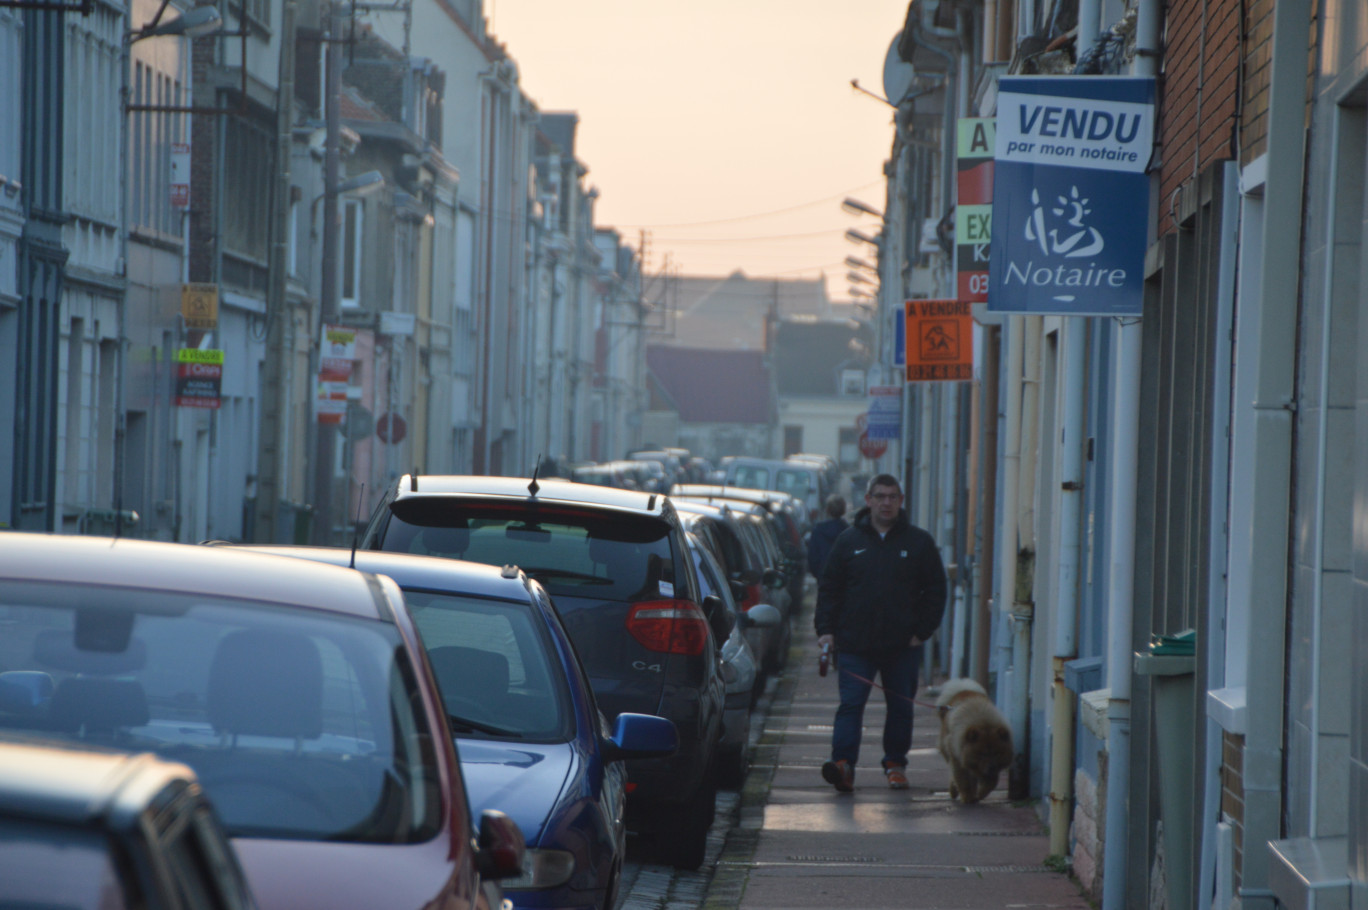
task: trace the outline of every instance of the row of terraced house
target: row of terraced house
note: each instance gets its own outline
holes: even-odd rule
[[[403,0],[396,4],[328,4],[314,0],[244,0],[212,6],[150,0],[0,1],[0,364],[0,474],[0,526],[171,539],[338,539],[388,482],[405,472],[528,473],[539,453],[597,460],[637,446],[645,400],[644,346],[658,320],[645,298],[641,258],[618,232],[594,226],[595,197],[576,149],[577,114],[540,111],[521,88],[517,63],[488,30],[480,0]]]
[[[1010,286],[993,284],[974,312],[977,354],[973,381],[909,383],[904,404],[904,437],[878,465],[906,477],[912,521],[934,531],[954,578],[952,605],[935,648],[941,669],[987,682],[1012,726],[1018,752],[1010,794],[1035,801],[1056,853],[1103,908],[1368,908],[1368,357],[1368,200],[1368,7],[1360,0],[914,0],[890,50],[885,87],[897,110],[881,233],[869,241],[880,259],[881,363],[893,363],[893,330],[907,298],[956,298],[956,130],[994,117],[1002,140],[1004,97],[1051,93],[1049,79],[1072,79],[1068,98],[1112,98],[1097,79],[1151,80],[1154,134],[1138,203],[1097,195],[1055,201],[1062,231],[1132,224],[1140,237],[1134,314],[1110,316],[1012,312]],[[998,231],[1001,179],[993,196],[992,242],[1045,241],[1044,218]]]

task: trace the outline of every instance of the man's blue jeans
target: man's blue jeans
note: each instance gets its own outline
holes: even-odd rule
[[[860,748],[864,710],[871,691],[870,683],[863,680],[877,681],[885,690],[886,717],[883,735],[883,762],[905,767],[911,744],[914,696],[923,645],[890,652],[864,655],[842,652],[838,656],[840,705],[835,716],[832,744],[832,760],[846,760],[852,768],[856,765]]]

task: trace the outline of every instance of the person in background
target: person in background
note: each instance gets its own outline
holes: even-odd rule
[[[838,494],[831,494],[825,501],[826,519],[814,525],[809,534],[807,553],[808,567],[814,577],[820,578],[827,557],[835,540],[848,526],[844,518],[847,506],[844,498]]]
[[[902,506],[902,492],[895,477],[880,473],[870,480],[864,508],[856,513],[853,525],[835,540],[820,576],[814,624],[819,647],[835,647],[840,703],[834,719],[831,759],[822,765],[822,777],[840,792],[852,792],[861,738],[863,714],[876,673],[885,692],[886,714],[883,735],[883,769],[890,788],[907,790],[906,763],[912,735],[913,699],[924,642],[938,629],[946,606],[947,579],[940,553],[930,533],[911,524]]]

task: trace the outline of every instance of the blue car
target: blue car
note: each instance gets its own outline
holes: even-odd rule
[[[515,819],[528,844],[522,877],[502,881],[503,891],[515,908],[590,908],[609,910],[614,907],[625,849],[625,759],[667,756],[677,748],[677,733],[671,720],[640,714],[620,713],[611,732],[599,709],[572,644],[544,588],[520,571],[442,558],[327,548],[271,547],[256,550],[343,565],[392,578],[403,591],[412,619],[422,638],[450,719],[473,814],[494,807]]]

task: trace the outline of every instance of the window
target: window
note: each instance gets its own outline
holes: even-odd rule
[[[784,428],[784,457],[803,451],[803,427],[800,425],[786,425]]]
[[[861,457],[859,452],[857,434],[855,428],[840,428],[839,433],[839,446],[838,459],[841,469],[845,471],[858,469]]]
[[[263,228],[270,223],[271,181],[274,157],[271,134],[258,123],[237,117],[224,117],[223,122],[225,151],[223,160],[224,184],[225,249],[241,256],[264,264],[268,258],[267,231]]]
[[[343,202],[342,272],[341,281],[341,305],[348,307],[359,307],[361,303],[360,299],[362,247],[364,224],[364,213],[363,204],[360,200],[348,199]]]

